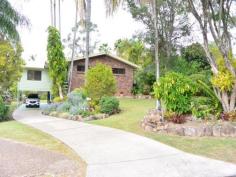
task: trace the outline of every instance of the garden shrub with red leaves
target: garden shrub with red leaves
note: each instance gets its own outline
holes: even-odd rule
[[[236,121],[236,111],[231,111],[233,112],[226,113],[222,113],[221,115],[221,119],[225,121],[232,121],[232,122]]]
[[[179,115],[173,112],[165,112],[165,116],[164,114],[165,120],[169,121],[167,122],[172,122],[176,124],[182,124],[186,122],[186,120],[187,120],[185,115]]]

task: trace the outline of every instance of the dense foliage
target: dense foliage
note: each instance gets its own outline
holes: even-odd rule
[[[2,97],[0,95],[0,121],[3,121],[7,119],[8,109],[8,108],[3,101]]]
[[[115,46],[115,50],[118,56],[119,56],[141,66],[142,66],[146,65],[152,61],[152,57],[149,49],[146,48],[144,44],[140,39],[132,38],[130,39],[120,39],[116,41]]]
[[[82,92],[78,90],[76,90],[68,94],[68,98],[62,102],[58,103],[54,103],[50,105],[47,106],[44,110],[44,112],[49,113],[53,111],[57,111],[59,113],[67,113],[71,115],[80,115],[80,114],[88,111],[89,107],[89,106],[88,102],[86,98]]]
[[[14,46],[9,42],[0,40],[0,95],[4,96],[15,90],[13,87],[15,87],[17,82],[20,79],[23,69],[24,62],[21,56],[23,50],[20,44],[18,44]]]
[[[183,114],[191,112],[191,99],[193,95],[197,90],[195,84],[188,77],[181,74],[172,72],[167,74],[163,77],[154,86],[154,93],[156,97],[157,98],[162,100],[165,106],[167,111],[171,111],[176,113],[179,114]]]
[[[66,81],[67,71],[67,62],[64,55],[63,50],[63,46],[61,40],[60,34],[58,30],[57,29],[53,27],[49,27],[48,30],[49,35],[48,36],[47,54],[48,60],[49,74],[53,82],[53,87],[52,89],[55,96],[59,95],[62,99],[63,98],[63,94],[62,87],[63,83]]]
[[[207,60],[207,59],[204,49],[200,43],[194,43],[190,45],[181,49],[181,56],[189,62],[194,62],[192,61],[199,63],[202,68],[210,68],[210,66]]]
[[[86,74],[86,80],[85,89],[89,97],[98,102],[103,96],[111,96],[115,94],[116,90],[116,81],[114,76],[110,67],[103,64],[98,63],[98,64],[90,69],[89,70]]]
[[[104,113],[111,115],[119,112],[119,100],[117,98],[113,97],[102,97],[99,102],[100,110],[103,114]]]

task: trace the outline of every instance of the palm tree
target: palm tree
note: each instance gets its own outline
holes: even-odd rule
[[[8,1],[9,0],[0,0],[0,38],[1,40],[6,39],[15,42],[19,42],[20,40],[19,34],[17,30],[17,26],[19,25],[24,26],[28,26],[29,24],[29,22],[27,18],[15,10]]]
[[[158,0],[136,0],[137,3],[142,4],[147,4],[152,10],[153,21],[154,25],[155,35],[155,53],[156,71],[156,80],[157,82],[160,78],[160,69],[159,52],[159,47],[158,43],[159,39],[158,30]],[[108,15],[112,15],[124,1],[125,0],[104,0],[105,2],[106,7],[106,11]],[[159,110],[161,110],[161,105],[159,100],[157,100],[156,103],[156,108]]]

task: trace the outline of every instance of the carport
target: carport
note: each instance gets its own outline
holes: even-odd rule
[[[17,86],[17,97],[18,103],[21,101],[23,92],[24,93],[36,93],[40,94],[45,93],[47,98],[47,102],[50,103],[51,101],[51,94],[52,82],[50,78],[48,73],[48,69],[45,67],[41,68],[37,67],[28,67],[26,66],[23,71],[22,76]]]

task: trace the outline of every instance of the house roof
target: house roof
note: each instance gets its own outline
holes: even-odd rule
[[[89,58],[91,59],[101,56],[107,56],[121,62],[126,64],[132,67],[138,69],[136,68],[140,68],[141,67],[131,62],[117,56],[111,54],[101,53],[99,54],[90,55]],[[82,58],[78,58],[73,61],[83,60],[86,58],[84,57],[80,57]]]
[[[48,64],[49,63],[45,62],[44,66],[40,65],[24,65],[24,68],[27,69],[37,70],[41,70],[48,69]]]

